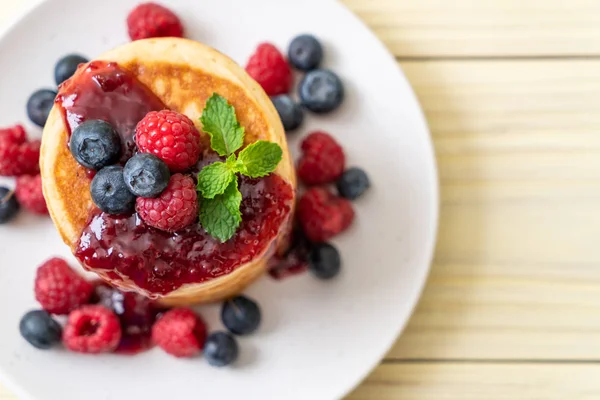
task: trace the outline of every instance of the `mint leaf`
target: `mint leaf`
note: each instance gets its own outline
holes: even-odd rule
[[[200,207],[200,223],[209,234],[223,242],[229,240],[235,233],[242,219],[240,209],[242,199],[242,195],[238,188],[237,179],[233,179],[229,184],[223,194],[217,195],[212,199],[202,199]]]
[[[230,155],[243,146],[244,137],[244,128],[240,126],[236,116],[234,107],[228,103],[226,99],[216,93],[214,93],[208,100],[202,114],[201,119],[203,126],[203,130],[211,137],[211,148],[221,156]]]
[[[246,147],[246,148],[239,153],[238,161],[241,165],[238,171],[244,175],[254,178],[262,177],[267,175],[274,171],[279,163],[282,159],[282,149],[278,144],[267,141],[260,140]]]
[[[204,198],[212,199],[217,195],[223,194],[230,183],[235,177],[234,171],[226,163],[220,162],[216,162],[203,168],[198,175],[198,179],[197,190],[201,192]]]

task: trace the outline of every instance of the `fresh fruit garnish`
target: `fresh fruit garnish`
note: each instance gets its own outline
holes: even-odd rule
[[[91,185],[91,195],[92,199],[98,208],[104,212],[115,215],[128,214],[133,212],[135,204],[136,198],[129,190],[124,180],[123,171],[123,167],[117,166],[109,166],[98,171],[92,180]]]
[[[36,140],[28,142],[24,128],[20,124],[9,128],[0,129],[0,175],[7,176],[18,176],[26,174],[35,174],[39,173],[40,140]]]
[[[86,63],[89,61],[84,57],[77,54],[71,54],[63,57],[56,63],[54,73],[56,84],[59,85],[74,75],[79,65]]]
[[[269,43],[262,43],[257,48],[255,52],[250,58],[246,67],[247,73],[260,84],[266,93],[270,96],[274,96],[288,93],[291,89],[293,78],[291,69],[284,57],[274,45]]]
[[[20,207],[15,195],[14,191],[9,189],[5,187],[0,187],[0,224],[6,223],[12,220],[18,213]]]
[[[310,189],[303,195],[298,204],[298,219],[308,239],[314,242],[325,242],[347,229],[353,222],[355,215],[351,203],[347,199],[336,196],[323,187],[316,187]]]
[[[196,186],[192,178],[188,176],[180,174],[174,174],[171,178],[165,190],[156,198],[148,198],[138,197],[136,203],[136,210],[143,221],[148,225],[167,232],[174,232],[180,230],[193,223],[198,216],[198,203],[197,199]]]
[[[317,131],[310,134],[303,140],[301,147],[303,154],[298,163],[297,173],[299,178],[307,185],[318,185],[333,182],[341,176],[345,167],[345,155],[341,146],[337,143],[333,137],[326,133]]]
[[[170,110],[149,112],[138,124],[136,128],[136,142],[140,152],[153,154],[165,162],[169,167],[172,172],[181,172],[191,167],[197,163],[201,153],[200,135],[193,122],[186,116]]]
[[[121,338],[122,332],[117,316],[111,311],[104,307],[99,305],[85,305],[75,310],[69,314],[68,320],[65,326],[62,339],[64,344],[67,349],[74,352],[95,354],[115,351]]]
[[[40,89],[32,94],[28,100],[26,108],[28,116],[33,123],[43,128],[54,104],[54,101],[57,95],[56,91],[48,89]]]
[[[158,4],[149,2],[145,3],[139,5],[131,11],[127,18],[128,32],[131,40],[137,40],[158,37],[183,37],[184,28],[179,19],[172,11]]]
[[[340,272],[341,262],[340,254],[336,248],[330,244],[326,243],[318,243],[312,247],[308,257],[309,263],[309,269],[317,278],[325,280],[333,278]]]
[[[337,181],[336,186],[340,195],[351,200],[354,200],[361,196],[364,192],[368,190],[370,186],[370,182],[368,176],[364,170],[356,167],[352,167],[345,171]]]
[[[72,270],[65,260],[58,258],[52,258],[43,263],[37,270],[35,282],[35,298],[41,305],[43,309],[53,314],[63,315],[68,313],[87,302],[90,298],[93,291],[93,286],[82,277]]]
[[[108,122],[101,120],[88,120],[79,125],[72,133],[70,140],[70,149],[71,153],[77,162],[87,168],[97,170],[109,165],[116,163],[119,159],[121,154],[121,140],[119,135],[115,129]]]
[[[146,153],[138,153],[128,160],[124,168],[124,179],[127,186],[132,193],[139,197],[152,198],[161,194],[168,186],[171,175],[167,164],[154,155]]]
[[[204,355],[211,366],[222,367],[231,364],[237,359],[239,351],[237,343],[233,336],[226,332],[216,332],[209,335],[206,340],[204,350]]]
[[[323,49],[318,39],[311,35],[305,34],[293,39],[289,46],[288,53],[288,58],[291,65],[300,70],[305,71],[313,70],[319,66],[323,58]]]
[[[158,346],[166,352],[176,357],[191,357],[199,353],[204,346],[206,335],[206,327],[202,319],[198,316],[189,308],[178,308],[166,312],[154,325],[152,329],[152,339]]]
[[[308,109],[316,113],[326,113],[335,110],[340,106],[344,99],[344,88],[340,79],[336,74],[329,70],[317,69],[307,73],[299,85],[299,94],[302,104]]]
[[[20,205],[29,211],[41,215],[47,215],[48,211],[45,199],[43,195],[41,177],[39,174],[34,176],[27,175],[23,175],[17,178],[16,182],[15,195]]]
[[[239,335],[246,335],[254,332],[259,327],[261,320],[261,313],[258,304],[254,301],[244,296],[239,296],[226,300],[223,304],[221,312],[221,320],[227,329],[234,334]]]
[[[240,126],[233,107],[221,96],[215,93],[208,100],[202,114],[201,121],[203,125],[203,130],[211,137],[211,148],[223,157],[227,157],[225,162],[215,162],[203,168],[198,175],[198,190],[203,196],[200,208],[200,222],[204,229],[212,236],[224,242],[230,239],[235,233],[242,220],[240,209],[242,195],[238,188],[237,173],[253,178],[257,178],[267,176],[276,169],[283,156],[282,148],[276,143],[260,140],[249,145],[236,156],[235,152],[241,148],[244,142],[244,128]]]
[[[21,336],[33,346],[39,349],[48,349],[60,343],[61,341],[62,329],[60,325],[51,317],[49,313],[43,310],[33,310],[25,314],[20,321],[19,328]]]
[[[290,132],[298,128],[302,124],[304,117],[304,113],[301,105],[293,101],[291,97],[287,95],[280,95],[272,98],[272,101],[278,113],[286,132]]]

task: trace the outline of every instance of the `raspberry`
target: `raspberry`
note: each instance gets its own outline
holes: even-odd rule
[[[66,314],[85,303],[90,299],[93,291],[93,286],[69,267],[66,261],[60,258],[51,258],[41,265],[37,270],[35,282],[35,296],[37,301],[42,305],[43,309],[53,314]]]
[[[40,142],[39,140],[27,142],[26,134],[24,129],[20,124],[10,128],[0,129],[0,175],[9,176],[18,176],[26,174],[35,174],[39,172],[39,164]]]
[[[189,308],[178,308],[169,311],[162,316],[154,325],[152,329],[152,338],[155,343],[166,352],[176,357],[190,357],[196,355],[203,349],[206,336],[206,327],[203,321]]]
[[[193,123],[187,116],[168,110],[149,112],[138,124],[136,128],[136,142],[140,152],[153,154],[164,161],[169,167],[172,172],[179,172],[185,170],[197,163],[201,152],[200,135]]]
[[[306,185],[318,185],[332,182],[338,179],[343,173],[345,166],[345,156],[342,148],[328,133],[316,131],[312,133],[305,138],[301,146],[304,154],[298,163],[298,176]]]
[[[269,43],[263,43],[258,46],[256,51],[250,58],[246,67],[246,71],[252,78],[258,82],[269,96],[272,96],[289,93],[292,83],[292,72],[290,67],[284,57],[275,46]]]
[[[99,305],[86,305],[74,311],[69,315],[68,320],[63,332],[63,343],[67,349],[74,352],[95,354],[114,351],[117,347],[120,341],[122,334],[122,329],[120,325],[118,317],[111,311],[104,307]]]
[[[310,189],[303,195],[298,204],[298,215],[299,221],[307,237],[314,242],[323,242],[327,241],[336,235],[346,230],[352,223],[355,215],[351,203],[346,199],[336,196],[324,188],[317,187]]]
[[[139,215],[145,223],[151,226],[164,231],[173,232],[177,231],[193,223],[198,216],[198,206],[196,189],[196,185],[191,177],[180,174],[174,174],[170,179],[168,186],[158,198],[146,198],[138,197],[136,201],[136,209]]]
[[[34,176],[24,175],[17,178],[16,183],[15,195],[20,204],[28,210],[34,213],[42,215],[47,215],[48,211],[45,199],[42,192],[42,188],[41,175],[38,174]]]
[[[183,37],[183,27],[178,17],[170,10],[158,4],[149,2],[141,4],[131,11],[127,19],[128,30],[131,40],[136,40],[157,37]]]

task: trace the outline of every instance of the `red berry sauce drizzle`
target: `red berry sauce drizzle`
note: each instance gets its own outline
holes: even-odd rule
[[[90,269],[108,274],[111,278],[126,279],[147,292],[150,296],[166,294],[186,284],[204,282],[227,274],[264,252],[290,214],[293,188],[279,176],[272,174],[262,179],[239,178],[239,188],[243,197],[241,208],[242,222],[235,236],[224,244],[207,234],[199,224],[195,224],[175,233],[163,232],[148,226],[135,214],[128,216],[109,215],[96,210],[82,233],[74,255]],[[158,98],[129,72],[115,63],[93,62],[61,87],[57,102],[61,106],[65,120],[71,130],[88,119],[102,119],[111,123],[120,134],[127,149],[123,162],[135,152],[134,132],[137,122],[143,118],[147,112],[165,108]]]

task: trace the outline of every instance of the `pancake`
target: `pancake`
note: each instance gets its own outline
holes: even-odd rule
[[[283,159],[274,173],[293,188],[289,214],[283,220],[276,236],[249,261],[238,266],[232,272],[198,283],[189,283],[167,293],[154,293],[141,288],[126,276],[118,275],[114,271],[93,269],[88,265],[83,265],[87,270],[92,270],[108,282],[124,290],[135,291],[154,298],[167,305],[185,305],[219,300],[236,294],[266,271],[269,258],[276,252],[285,252],[290,231],[296,185],[294,167],[288,150],[284,130],[278,115],[270,99],[262,89],[245,71],[229,58],[215,50],[195,41],[175,38],[162,38],[136,41],[116,48],[100,56],[97,60],[116,63],[129,72],[156,95],[167,108],[185,114],[193,121],[200,132],[203,148],[209,148],[209,137],[201,129],[200,116],[207,100],[213,93],[218,93],[227,99],[234,107],[241,126],[245,128],[245,145],[260,139],[278,143],[283,150]],[[44,193],[51,216],[63,240],[75,254],[83,231],[98,211],[91,198],[88,171],[76,162],[68,148],[70,129],[61,104],[55,104],[44,128],[41,152],[41,171]],[[86,66],[81,66],[72,79],[61,86],[61,91],[85,72]]]

